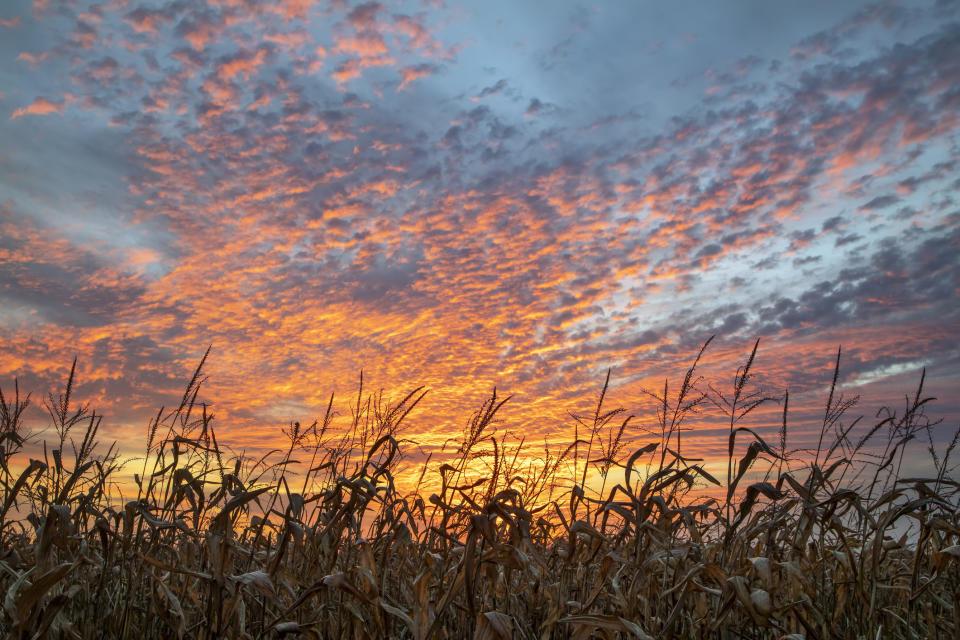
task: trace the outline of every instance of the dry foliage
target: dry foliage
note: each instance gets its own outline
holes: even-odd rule
[[[160,410],[149,427],[145,457],[136,461],[136,499],[116,502],[117,454],[96,448],[100,416],[71,402],[75,363],[63,394],[45,401],[56,437],[43,444],[43,459],[24,460],[23,412],[30,398],[0,396],[0,597],[4,597],[0,631],[12,638],[472,638],[496,640],[506,638],[960,638],[960,529],[957,486],[948,469],[954,443],[937,453],[920,387],[901,413],[888,412],[856,439],[843,413],[853,405],[830,386],[818,450],[806,456],[786,450],[788,398],[784,396],[781,441],[771,444],[742,422],[747,415],[770,400],[750,382],[756,346],[728,390],[704,384],[695,371],[703,349],[677,389],[655,392],[658,427],[651,442],[636,448],[631,418],[603,406],[610,374],[594,410],[575,419],[570,447],[534,458],[498,431],[496,415],[506,401],[494,392],[469,421],[462,436],[448,444],[453,455],[439,467],[410,463],[401,431],[405,418],[424,395],[419,388],[394,405],[360,387],[347,430],[332,429],[333,397],[322,420],[286,431],[289,447],[258,458],[229,454],[218,444],[209,408],[198,400],[202,361],[175,410]],[[719,409],[730,427],[726,482],[714,478],[681,448],[681,434],[693,413]],[[928,437],[937,473],[928,478],[901,478],[899,470],[908,441]],[[692,488],[716,484],[708,499]],[[398,483],[399,472],[415,479]]]

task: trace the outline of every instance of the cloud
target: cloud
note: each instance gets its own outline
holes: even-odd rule
[[[859,207],[860,210],[872,210],[884,208],[897,204],[900,200],[900,198],[892,194],[886,194],[884,195],[875,197],[868,202]]]
[[[504,78],[502,78],[493,85],[483,88],[477,95],[472,98],[474,101],[504,92],[508,86],[508,81]]]
[[[336,40],[336,51],[343,54],[354,55],[360,58],[372,58],[386,54],[388,50],[385,42],[380,34],[375,32],[369,32],[361,35],[338,37]]]
[[[17,60],[22,60],[27,62],[32,65],[38,64],[46,59],[50,52],[41,52],[36,54],[28,52],[22,52],[17,55]]]
[[[241,50],[234,53],[219,60],[217,70],[218,76],[223,80],[231,80],[238,75],[243,75],[248,82],[251,78],[265,62],[269,50],[262,47],[253,52],[248,50]]]
[[[177,13],[175,4],[170,4],[166,10],[156,10],[143,7],[138,7],[126,14],[125,19],[136,32],[141,33],[149,33],[154,34],[158,33],[160,27],[172,23]]]
[[[398,87],[397,91],[403,90],[411,83],[418,79],[429,76],[438,70],[438,66],[427,63],[400,68],[400,73],[402,81]]]
[[[556,107],[551,104],[543,102],[536,98],[530,99],[530,101],[524,113],[524,117],[532,117],[555,111]]]
[[[393,14],[392,23],[389,27],[389,31],[400,34],[407,39],[407,51],[419,51],[425,56],[450,59],[450,52],[439,40],[435,39],[428,28],[418,19],[404,14]]]
[[[46,115],[54,113],[58,114],[62,114],[65,107],[71,101],[69,97],[57,101],[42,97],[37,97],[26,107],[16,108],[10,118],[12,120],[29,115]]]
[[[222,16],[218,16],[215,14],[198,12],[184,17],[177,25],[176,33],[186,41],[194,51],[202,52],[224,32],[227,26]]]

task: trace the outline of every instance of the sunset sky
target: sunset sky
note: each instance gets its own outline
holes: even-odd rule
[[[343,415],[362,368],[366,385],[396,399],[421,384],[431,391],[411,416],[406,434],[430,451],[459,429],[493,386],[514,396],[503,411],[504,426],[534,442],[569,438],[570,412],[588,410],[612,367],[611,403],[637,413],[637,425],[653,425],[649,401],[639,390],[680,380],[701,342],[717,334],[704,359],[707,378],[726,386],[758,337],[757,379],[774,395],[791,390],[792,446],[810,445],[838,346],[843,344],[842,385],[869,418],[885,402],[900,407],[926,366],[933,416],[947,418],[938,437],[948,440],[960,417],[960,2],[864,3],[849,2],[447,2],[371,3],[279,1],[4,0],[0,16],[0,388],[18,383],[38,399],[61,385],[76,354],[80,383],[75,396],[105,413],[102,438],[139,451],[148,420],[160,405],[174,404],[206,346],[213,344],[204,399],[213,403],[222,441],[239,450],[283,441],[278,427],[320,416],[332,391]],[[707,428],[693,437],[708,457],[725,444]]]

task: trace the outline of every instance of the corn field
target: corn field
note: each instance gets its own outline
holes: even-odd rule
[[[101,415],[72,400],[76,362],[62,393],[44,400],[52,427],[31,441],[23,416],[30,401],[15,384],[0,397],[0,596],[3,600],[0,630],[9,638],[304,638],[519,639],[662,638],[851,639],[960,637],[960,528],[957,485],[949,459],[958,438],[935,448],[922,383],[901,411],[888,411],[866,428],[844,417],[854,403],[837,392],[839,354],[816,451],[787,451],[789,397],[768,398],[750,382],[757,345],[726,388],[704,382],[696,372],[702,349],[679,384],[647,393],[656,403],[656,436],[638,440],[626,411],[604,407],[610,373],[591,412],[575,416],[570,445],[539,450],[508,439],[497,427],[506,399],[493,392],[449,444],[442,464],[418,456],[402,429],[426,392],[419,388],[393,404],[360,388],[351,404],[348,428],[336,428],[332,397],[322,420],[286,429],[287,448],[256,457],[229,452],[217,442],[215,420],[198,395],[203,381],[202,360],[177,407],[158,412],[147,429],[144,455],[130,461],[97,441]],[[681,433],[700,411],[720,412],[728,429],[726,474],[712,474],[681,447]],[[901,477],[901,463],[909,442],[929,439],[934,471],[927,477]],[[776,402],[782,411],[780,442],[769,442],[746,423],[756,409]]]

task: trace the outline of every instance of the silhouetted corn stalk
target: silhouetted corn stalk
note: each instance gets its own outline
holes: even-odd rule
[[[788,395],[784,394],[778,443],[773,447],[748,420],[773,399],[750,381],[758,356],[758,341],[727,391],[703,382],[697,372],[708,339],[679,384],[646,394],[655,400],[655,429],[639,426],[622,408],[605,408],[612,391],[609,371],[591,413],[574,415],[570,443],[534,454],[524,437],[512,437],[499,426],[505,399],[493,391],[433,464],[402,436],[408,417],[425,395],[417,388],[394,403],[360,387],[345,429],[338,426],[332,394],[322,420],[286,429],[287,447],[255,456],[229,451],[218,442],[214,417],[200,398],[206,353],[174,411],[160,410],[148,425],[144,460],[133,461],[135,498],[121,499],[116,448],[98,449],[99,414],[72,403],[77,363],[71,367],[64,393],[45,402],[54,432],[42,460],[26,457],[24,417],[30,397],[0,395],[0,594],[4,598],[0,632],[15,638],[514,638],[953,638],[960,634],[960,491],[950,461],[960,430],[940,452],[921,383],[901,412],[886,411],[858,436],[846,415],[856,402],[839,393],[839,351],[815,451],[787,451]],[[681,434],[712,406],[724,420],[728,434],[726,483],[719,481],[681,443]],[[925,439],[932,461],[930,477],[902,477],[900,465],[909,442]]]

